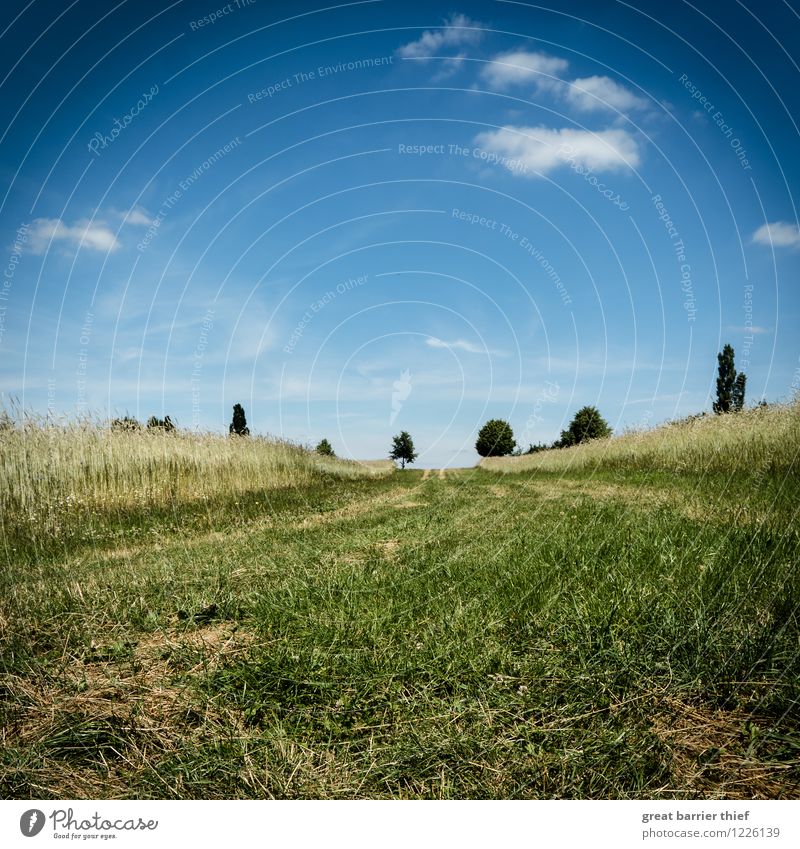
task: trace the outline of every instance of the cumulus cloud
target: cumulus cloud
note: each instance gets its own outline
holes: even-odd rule
[[[152,216],[142,206],[137,206],[128,211],[121,213],[121,217],[129,224],[136,226],[150,226],[152,222]]]
[[[119,248],[120,244],[112,230],[102,222],[77,221],[72,226],[57,218],[36,218],[30,225],[28,235],[28,245],[31,252],[37,254],[45,253],[53,244],[60,243],[76,248],[84,248],[99,251],[113,251]]]
[[[786,222],[775,222],[764,224],[755,231],[752,238],[753,242],[769,246],[782,247],[800,247],[800,229],[797,225]]]
[[[430,83],[436,83],[448,79],[461,69],[465,57],[463,53],[460,53],[455,56],[442,59],[438,68],[437,72],[430,75]]]
[[[499,54],[483,68],[481,75],[492,87],[500,89],[523,83],[532,83],[539,87],[554,83],[553,77],[567,70],[569,64],[566,60],[540,52],[532,52],[518,50]]]
[[[606,109],[624,111],[647,108],[648,104],[646,100],[635,95],[627,88],[617,83],[606,76],[592,76],[573,80],[564,88],[564,97],[570,104],[583,111],[597,111]]]
[[[555,129],[541,126],[535,127],[522,127],[506,126],[498,130],[481,133],[475,139],[476,145],[496,156],[498,162],[514,173],[532,176],[550,171],[565,164],[577,165],[597,171],[609,171],[638,166],[640,159],[637,143],[631,134],[621,129],[611,129],[595,132],[567,128]]]
[[[621,110],[647,109],[648,104],[646,100],[635,95],[632,91],[608,77],[598,75],[570,80],[562,78],[570,66],[567,60],[541,52],[529,52],[522,49],[499,54],[482,70],[481,77],[494,88],[503,89],[522,84],[532,85],[539,91],[548,91],[571,106],[582,111]]]
[[[460,46],[476,44],[483,36],[480,23],[472,20],[463,14],[456,14],[447,19],[443,28],[425,31],[419,39],[402,46],[397,52],[402,58],[430,58],[442,50]]]

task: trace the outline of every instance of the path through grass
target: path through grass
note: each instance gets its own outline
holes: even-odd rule
[[[727,478],[602,472],[496,474],[483,470],[448,470],[446,477],[409,470],[385,478],[328,483],[275,493],[241,492],[209,520],[176,508],[168,525],[132,545],[118,521],[98,529],[92,546],[76,539],[59,550],[8,558],[3,568],[0,793],[3,797],[314,798],[393,797],[656,797],[797,797],[800,778],[797,478],[735,492]]]

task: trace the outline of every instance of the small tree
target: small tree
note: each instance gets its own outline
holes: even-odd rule
[[[735,412],[741,411],[744,407],[745,394],[746,376],[744,373],[738,373],[735,380],[732,395],[732,405]]]
[[[560,447],[567,447],[581,443],[591,439],[604,438],[609,437],[612,432],[608,424],[601,415],[598,409],[592,406],[585,406],[576,413],[567,430],[561,432]]]
[[[413,442],[408,432],[403,431],[398,435],[393,437],[393,442],[391,451],[389,457],[393,460],[402,462],[400,467],[404,469],[406,463],[412,463],[419,455],[415,453]]]
[[[479,432],[475,446],[478,453],[481,457],[502,456],[509,455],[514,451],[516,444],[511,427],[506,421],[498,419],[491,419],[483,426]]]
[[[233,413],[232,422],[229,427],[229,434],[234,435],[245,436],[249,435],[249,429],[247,426],[244,408],[238,403],[233,406]]]
[[[321,454],[319,455],[334,457],[335,453],[329,441],[324,437],[317,445],[315,449],[316,453]]]

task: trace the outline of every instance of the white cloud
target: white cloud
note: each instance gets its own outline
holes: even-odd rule
[[[640,160],[637,142],[626,130],[612,129],[595,132],[567,128],[555,129],[544,127],[522,127],[506,126],[499,130],[480,133],[475,140],[476,145],[496,156],[498,162],[517,175],[524,174],[531,176],[549,171],[568,163],[589,168],[595,171],[609,171],[638,166]]]
[[[100,251],[113,251],[119,248],[120,244],[112,230],[101,222],[79,221],[72,225],[65,224],[61,219],[38,218],[31,222],[28,234],[28,241],[29,249],[32,253],[41,254],[47,251],[52,244],[62,242],[77,248],[83,247],[89,249]]]
[[[728,326],[730,331],[753,335],[762,335],[772,333],[772,328],[752,325],[746,325],[744,326]]]
[[[769,246],[782,247],[800,247],[800,228],[795,224],[784,222],[765,223],[755,231],[752,238],[753,242]]]
[[[546,90],[575,108],[584,111],[645,109],[648,105],[646,100],[637,96],[627,88],[606,76],[592,76],[569,81],[561,78],[569,66],[568,60],[540,52],[518,50],[499,54],[482,70],[481,75],[493,88],[502,89],[521,84],[531,84],[538,90]]]
[[[142,206],[136,206],[127,212],[121,213],[122,216],[126,223],[136,226],[150,226],[152,223],[152,216]]]
[[[500,355],[501,352],[492,350],[482,346],[471,343],[465,340],[457,340],[449,342],[433,337],[426,338],[426,344],[430,347],[439,349],[460,350],[470,353]]]
[[[450,17],[441,29],[425,31],[419,39],[402,46],[397,53],[404,58],[428,58],[436,55],[440,50],[464,45],[475,44],[482,38],[483,34],[480,23],[472,20],[463,14],[457,14]]]
[[[571,104],[582,111],[594,111],[606,109],[623,111],[637,109],[645,109],[648,105],[647,101],[635,95],[628,89],[606,76],[592,76],[573,80],[564,89],[565,99]]]
[[[455,56],[446,58],[441,60],[438,71],[430,76],[430,83],[436,83],[448,79],[461,69],[462,64],[465,57],[463,53],[460,53]]]
[[[569,64],[566,60],[543,53],[520,50],[499,54],[482,70],[481,75],[491,86],[500,89],[522,83],[532,83],[539,87],[557,83],[552,77],[567,70]]]

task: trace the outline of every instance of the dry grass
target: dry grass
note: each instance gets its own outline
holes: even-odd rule
[[[796,765],[770,759],[770,750],[776,748],[765,731],[769,723],[742,711],[714,709],[701,705],[694,705],[673,697],[664,697],[653,719],[653,731],[671,752],[673,781],[680,789],[674,792],[696,798],[765,799],[796,798],[798,790]],[[661,788],[660,792],[670,792],[670,788]]]
[[[377,497],[373,495],[367,498],[354,501],[336,510],[308,515],[299,522],[298,528],[309,528],[327,524],[335,524],[345,520],[356,518],[364,514],[373,513],[382,509],[408,509],[417,507],[422,505],[410,497],[408,490],[401,487],[397,487]]]
[[[40,740],[47,740],[46,751],[35,772],[27,779],[35,788],[38,775],[41,779],[41,789],[49,792],[55,780],[62,793],[80,798],[102,795],[127,796],[125,772],[147,770],[154,758],[161,758],[192,740],[201,741],[214,734],[244,733],[241,717],[198,697],[192,682],[244,653],[253,640],[250,634],[229,623],[213,623],[204,628],[170,629],[143,636],[135,645],[92,645],[85,655],[72,657],[63,677],[37,680],[5,675],[1,680],[9,702],[18,705],[14,723],[3,726],[2,745],[32,746]]]
[[[553,472],[588,471],[603,468],[608,469],[703,473],[742,473],[748,476],[784,474],[796,466],[800,449],[800,400],[789,404],[755,408],[738,413],[721,416],[710,415],[669,424],[651,430],[634,432],[565,449],[550,450],[524,456],[486,458],[479,464],[484,468],[498,472],[543,471]]]
[[[31,540],[59,534],[65,527],[87,517],[134,512],[180,504],[231,501],[247,492],[306,487],[324,478],[353,479],[389,475],[394,467],[390,460],[358,462],[322,456],[286,441],[254,437],[234,439],[214,434],[153,431],[115,431],[90,421],[62,424],[27,418],[14,422],[6,415],[0,422],[0,512],[7,523],[24,529]]]
[[[357,465],[374,472],[388,474],[395,470],[395,463],[390,459],[380,459],[378,460],[363,460],[355,461]]]

